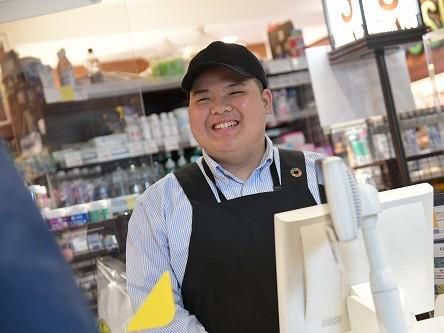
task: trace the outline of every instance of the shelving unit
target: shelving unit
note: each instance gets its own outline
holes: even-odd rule
[[[59,88],[45,88],[44,91],[45,100],[47,104],[69,102],[112,97],[133,94],[137,94],[143,92],[153,92],[171,89],[179,89],[180,87],[181,77],[170,77],[168,78],[142,78],[120,79],[115,79],[112,81],[88,85],[76,86],[66,86]]]
[[[76,254],[70,263],[78,284],[84,293],[90,307],[94,311],[96,311],[97,305],[96,283],[97,269],[97,260],[104,256],[110,256],[120,260],[124,260],[126,248],[126,244],[127,226],[130,218],[130,214],[122,214],[112,218],[112,219],[94,223],[90,223],[80,226],[72,226],[62,230],[56,230],[51,232],[57,237],[62,237],[66,233],[74,232],[85,229],[85,238],[87,234],[99,233],[103,235],[114,235],[117,240],[118,248],[103,248],[91,251],[83,252]]]

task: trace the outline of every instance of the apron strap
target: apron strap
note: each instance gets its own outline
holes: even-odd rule
[[[205,178],[196,162],[185,166],[174,172],[174,174],[186,195],[190,202],[190,203],[210,201],[213,202],[217,202],[215,197]]]
[[[215,181],[215,180],[214,176],[206,162],[205,159],[202,159],[202,163],[203,165],[204,171],[209,178],[212,182],[216,188],[220,201],[227,201],[226,197],[224,195],[217,185]]]

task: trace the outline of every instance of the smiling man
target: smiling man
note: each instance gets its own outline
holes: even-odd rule
[[[250,51],[241,45],[213,42],[194,57],[182,82],[182,87],[189,97],[189,115],[192,132],[203,149],[203,157],[196,162],[162,179],[150,187],[139,199],[130,221],[127,244],[127,267],[128,289],[135,308],[139,307],[164,271],[169,271],[172,275],[177,314],[171,325],[150,332],[184,333],[188,332],[233,333],[279,333],[278,317],[273,218],[275,213],[320,204],[324,197],[322,185],[318,184],[316,162],[321,156],[315,153],[278,150],[265,133],[267,115],[272,114],[272,93],[267,87],[267,79],[261,63]]]

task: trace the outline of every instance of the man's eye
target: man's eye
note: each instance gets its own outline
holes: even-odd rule
[[[230,95],[239,95],[245,92],[243,91],[232,91],[234,92],[230,92]]]
[[[202,97],[197,99],[197,103],[203,103],[209,101],[209,98],[207,97]]]

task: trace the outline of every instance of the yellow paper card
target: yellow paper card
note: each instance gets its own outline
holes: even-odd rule
[[[74,90],[72,86],[61,86],[60,89],[60,93],[63,101],[73,101],[75,96]]]
[[[161,277],[157,283],[129,323],[128,328],[128,332],[143,330],[162,327],[170,324],[174,317],[175,313],[175,305],[173,296],[171,280],[169,272],[165,272]]]

